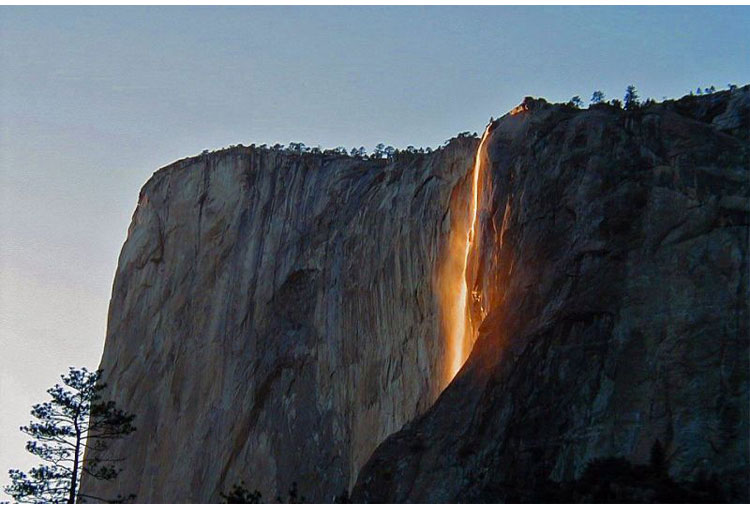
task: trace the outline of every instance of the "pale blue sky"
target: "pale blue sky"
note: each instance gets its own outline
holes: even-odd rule
[[[17,426],[27,421],[30,404],[43,400],[44,392],[69,365],[97,366],[102,347],[109,296],[117,258],[141,186],[155,169],[179,158],[230,144],[297,141],[325,147],[385,144],[437,146],[458,131],[480,131],[490,116],[499,116],[530,94],[558,102],[580,94],[586,101],[595,89],[620,98],[627,84],[636,84],[643,97],[679,96],[696,87],[750,82],[750,7],[603,7],[594,8],[546,7],[204,8],[0,8],[0,407],[0,484],[7,484],[6,468],[30,465]]]

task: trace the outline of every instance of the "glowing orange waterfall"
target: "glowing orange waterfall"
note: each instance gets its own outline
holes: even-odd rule
[[[489,132],[489,124],[483,134],[475,156],[472,175],[471,199],[469,209],[468,226],[465,233],[451,234],[447,257],[443,262],[441,273],[440,292],[443,326],[447,341],[447,374],[446,384],[453,379],[467,358],[475,337],[468,309],[469,299],[469,289],[467,283],[467,272],[471,250],[475,242],[477,231],[476,224],[479,211],[478,207],[480,187],[481,154]]]

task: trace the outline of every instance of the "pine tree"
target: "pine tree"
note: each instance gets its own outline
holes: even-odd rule
[[[100,393],[106,386],[101,382],[101,369],[91,373],[85,368],[77,369],[70,367],[68,375],[61,375],[63,385],[58,384],[47,390],[52,400],[33,406],[31,415],[37,420],[19,428],[33,439],[26,444],[26,450],[46,462],[31,469],[28,474],[16,469],[9,470],[12,485],[5,487],[5,492],[19,502],[46,503],[75,503],[79,500],[110,501],[122,501],[134,498],[133,496],[105,499],[79,493],[83,473],[96,480],[112,480],[121,472],[113,466],[120,458],[101,457],[111,441],[132,433],[135,429],[132,423],[135,417],[117,408],[112,401],[102,402]],[[84,462],[84,456],[88,451],[88,456]]]
[[[639,99],[635,86],[629,85],[626,90],[624,98],[624,108],[627,110],[631,110],[636,109],[640,106]]]
[[[575,108],[579,108],[580,109],[583,105],[583,103],[580,97],[581,96],[573,96],[567,104]]]

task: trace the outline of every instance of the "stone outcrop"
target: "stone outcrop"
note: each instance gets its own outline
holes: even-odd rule
[[[113,482],[84,481],[84,492],[102,497],[135,494],[138,502],[215,502],[236,483],[259,489],[267,501],[284,494],[294,481],[305,499],[327,501],[352,486],[359,470],[379,442],[429,407],[441,390],[443,357],[433,280],[441,249],[457,217],[448,210],[466,208],[466,180],[478,141],[462,138],[429,155],[401,154],[393,162],[239,147],[184,160],[157,171],[143,189],[120,257],[111,300],[106,344],[102,364],[111,398],[136,416],[137,432],[112,446],[112,455],[125,456],[120,476]]]
[[[663,447],[668,474],[677,481],[691,481],[713,475],[725,499],[749,501],[750,319],[748,248],[750,221],[750,86],[731,91],[655,104],[626,112],[603,103],[583,110],[533,99],[492,124],[483,151],[477,245],[469,255],[470,316],[480,334],[465,365],[445,389],[446,352],[436,291],[450,238],[467,229],[471,170],[478,141],[464,137],[429,155],[403,154],[390,161],[239,147],[184,160],[157,171],[142,190],[115,277],[103,363],[109,396],[136,416],[137,432],[112,446],[112,453],[125,457],[120,476],[112,483],[83,482],[84,492],[104,497],[135,493],[139,502],[214,502],[240,480],[270,501],[295,483],[306,500],[327,501],[353,486],[353,500],[387,502],[528,501],[547,484],[581,484],[587,465],[597,458],[624,458],[642,475],[656,441]]]
[[[473,285],[487,314],[467,363],[429,411],[386,440],[361,471],[352,497],[357,501],[424,502],[536,500],[535,489],[541,483],[575,481],[594,458],[620,456],[635,464],[645,464],[657,439],[664,446],[669,476],[680,482],[714,475],[725,499],[748,501],[750,393],[748,239],[750,220],[750,87],[703,97],[687,97],[626,112],[603,104],[584,111],[534,100],[527,101],[528,110],[494,123],[487,154],[493,189],[482,220],[482,244]]]

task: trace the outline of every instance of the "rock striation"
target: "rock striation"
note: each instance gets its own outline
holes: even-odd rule
[[[238,147],[180,161],[158,171],[143,188],[119,260],[111,301],[105,350],[101,363],[112,399],[136,416],[137,432],[110,448],[113,455],[125,456],[120,476],[113,482],[84,481],[84,492],[102,497],[135,494],[138,502],[215,502],[236,483],[259,489],[268,502],[297,482],[300,495],[309,500],[328,501],[349,488],[376,445],[430,406],[444,386],[442,372],[444,357],[433,281],[442,249],[457,217],[449,209],[466,207],[466,180],[478,141],[464,137],[429,155],[401,154],[391,162]]]
[[[493,189],[482,220],[482,241],[474,287],[487,314],[467,363],[429,411],[381,444],[360,473],[353,495],[354,501],[391,502],[539,501],[538,486],[576,480],[594,458],[621,457],[635,464],[647,464],[656,440],[663,446],[668,474],[680,482],[712,477],[725,499],[748,502],[750,467],[749,435],[750,313],[748,248],[750,220],[750,86],[735,91],[665,102],[625,112],[604,104],[584,110],[527,99],[526,110],[493,123],[487,153]]]
[[[180,161],[156,172],[141,192],[115,276],[103,362],[110,397],[136,416],[137,432],[111,448],[125,458],[120,476],[112,483],[83,482],[85,492],[104,497],[136,493],[138,502],[214,502],[240,480],[270,501],[295,483],[306,500],[326,501],[351,488],[354,501],[377,502],[538,501],[545,485],[577,484],[597,458],[622,458],[639,467],[653,461],[652,449],[663,449],[664,473],[679,481],[713,480],[724,499],[749,501],[750,313],[748,250],[750,222],[750,86],[731,91],[647,105],[627,112],[603,103],[583,110],[532,99],[491,125],[477,159],[481,166],[477,239],[467,258],[468,328],[479,333],[468,361],[445,389],[448,354],[440,306],[441,269],[468,229],[471,173],[479,141],[461,137],[431,155],[403,154],[389,161],[238,147]]]

